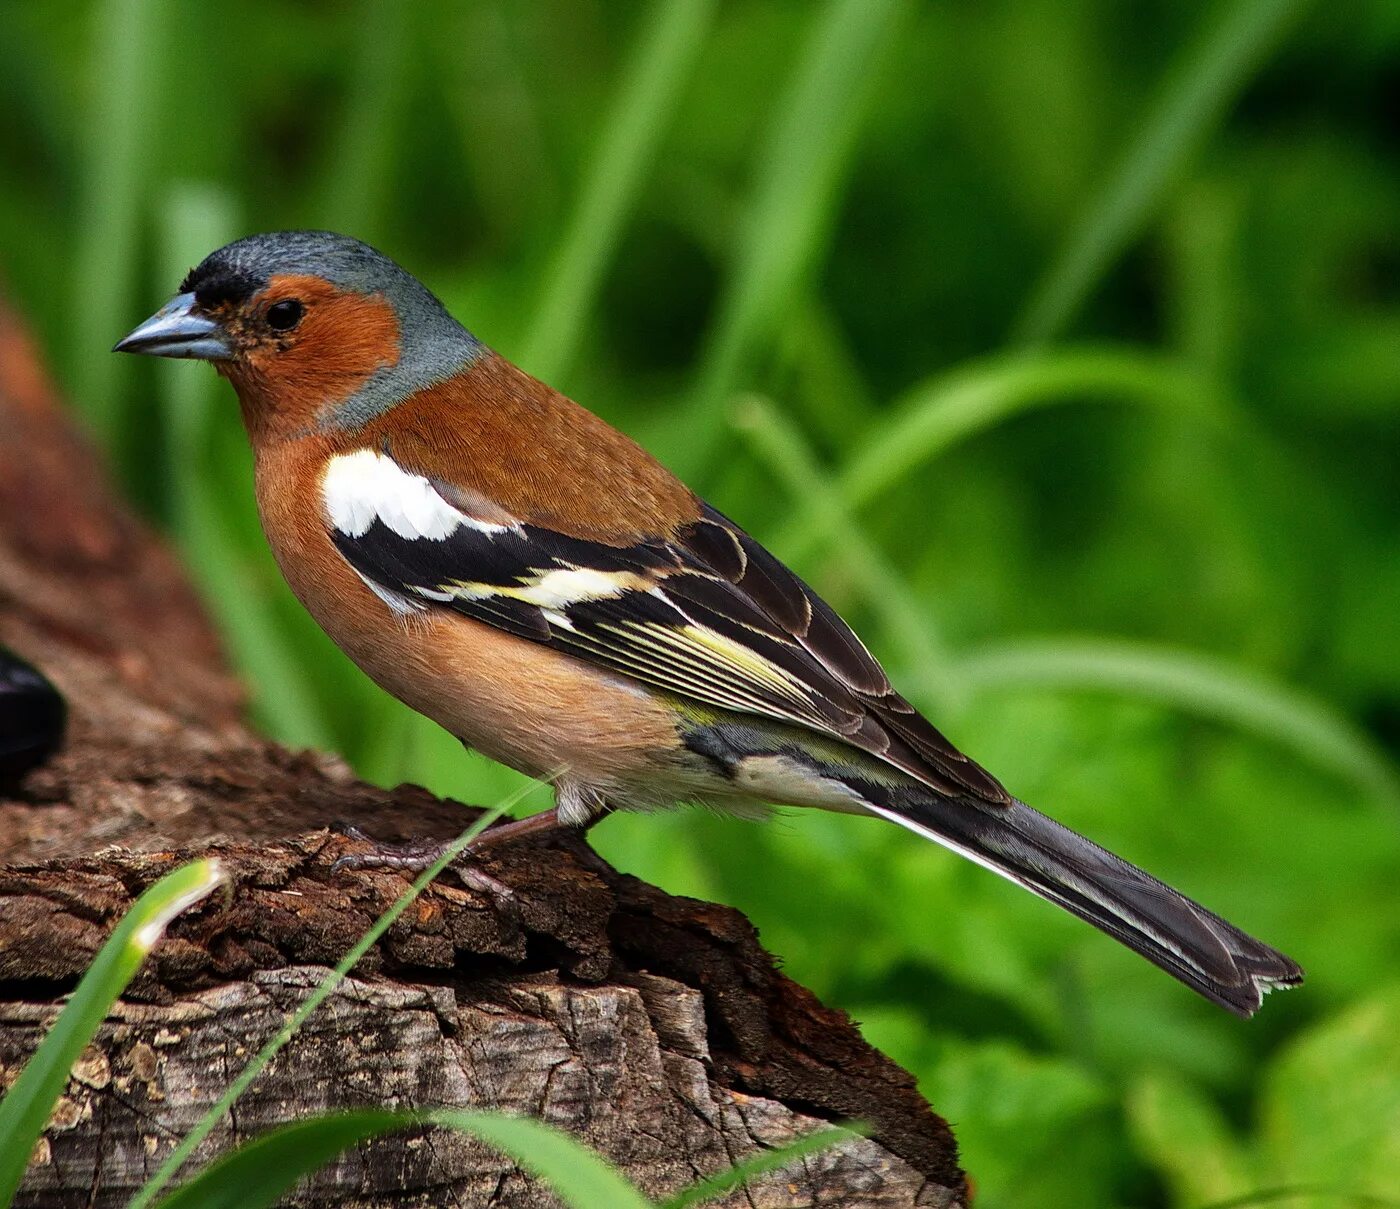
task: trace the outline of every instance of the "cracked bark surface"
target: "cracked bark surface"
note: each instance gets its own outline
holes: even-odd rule
[[[11,1080],[119,916],[144,887],[185,858],[215,852],[233,874],[233,895],[181,916],[84,1055],[38,1148],[18,1206],[122,1205],[320,977],[407,886],[398,872],[332,872],[334,859],[356,845],[330,826],[349,821],[384,839],[456,836],[472,811],[409,786],[387,792],[359,782],[333,757],[287,751],[254,735],[241,723],[242,696],[177,562],[114,498],[95,458],[64,418],[26,336],[0,307],[0,641],[44,670],[68,698],[72,714],[67,749],[16,784],[0,785],[0,1080]],[[197,1153],[196,1164],[278,1122],[348,1106],[491,1107],[524,1112],[570,1129],[656,1196],[834,1119],[862,1118],[873,1131],[713,1203],[738,1206],[963,1206],[966,1195],[951,1131],[918,1094],[912,1077],[865,1044],[849,1020],[779,973],[748,922],[732,909],[677,897],[610,869],[572,838],[501,847],[482,863],[515,894],[508,908],[448,877],[427,891],[304,1027]],[[436,1130],[396,1135],[349,1151],[286,1201],[297,1206],[538,1206],[558,1204],[547,1189],[495,1152],[459,1134]]]

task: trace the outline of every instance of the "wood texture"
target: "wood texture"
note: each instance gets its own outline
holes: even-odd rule
[[[41,667],[68,696],[73,715],[68,749],[16,785],[0,787],[0,1081],[11,1080],[119,915],[146,885],[188,855],[216,851],[234,873],[234,893],[180,918],[78,1065],[34,1159],[19,1206],[121,1205],[318,978],[406,886],[391,872],[332,873],[332,861],[355,844],[331,828],[343,820],[383,838],[451,837],[465,825],[470,809],[407,786],[389,793],[355,781],[334,757],[281,750],[243,728],[240,692],[174,559],[115,502],[92,455],[64,421],[24,335],[0,309],[0,641]],[[728,908],[677,898],[610,869],[577,841],[558,841],[494,851],[485,869],[513,891],[509,902],[482,895],[449,878],[430,890],[315,1015],[199,1152],[201,1161],[277,1122],[344,1105],[487,1106],[519,1110],[571,1129],[657,1195],[832,1119],[862,1117],[874,1132],[730,1196],[724,1205],[962,1206],[966,1196],[952,1136],[903,1071],[866,1045],[848,1019],[781,975],[746,920]],[[392,1137],[354,1150],[298,1190],[288,1205],[556,1205],[547,1190],[494,1152],[459,1136],[436,1131]]]

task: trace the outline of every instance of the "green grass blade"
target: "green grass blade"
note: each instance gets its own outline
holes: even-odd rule
[[[1302,8],[1306,0],[1237,0],[1213,17],[1210,27],[1169,71],[1158,97],[1143,126],[1112,171],[1030,297],[1013,330],[1013,342],[1031,347],[1052,340],[1066,327],[1093,288],[1148,219],[1189,158],[1277,44],[1288,24]]]
[[[209,491],[206,468],[216,391],[222,384],[207,364],[159,359],[155,368],[162,423],[165,431],[166,478],[171,490],[170,515],[175,533],[184,546],[195,546],[198,531],[193,524],[193,499]],[[158,213],[160,278],[172,293],[187,271],[212,251],[236,237],[237,205],[227,190],[205,182],[181,182],[171,187],[163,199]]]
[[[778,104],[760,154],[758,175],[740,236],[734,267],[704,351],[695,392],[674,430],[684,434],[684,443],[668,451],[684,474],[704,465],[721,430],[723,410],[760,343],[771,333],[789,296],[816,262],[832,218],[842,176],[849,165],[876,57],[894,29],[896,17],[909,7],[904,0],[830,0],[813,20],[811,32],[785,94]]]
[[[550,382],[566,371],[573,359],[605,269],[616,248],[623,227],[654,158],[658,142],[705,39],[715,11],[715,0],[661,0],[653,7],[626,68],[574,210],[542,282],[542,297],[520,362],[534,375]]]
[[[782,356],[806,425],[831,447],[845,448],[854,433],[864,431],[876,415],[874,399],[845,331],[824,300],[809,290],[804,297],[795,302],[784,329]]]
[[[416,7],[391,0],[362,0],[357,11],[358,36],[353,69],[345,76],[353,84],[346,111],[334,127],[339,132],[323,175],[320,201],[310,225],[333,229],[363,239],[375,241],[394,179],[392,171],[395,148],[399,145],[394,126],[405,84],[409,60],[409,27]]]
[[[998,356],[937,375],[907,391],[889,410],[892,415],[853,453],[839,478],[839,489],[848,508],[858,508],[918,468],[938,458],[957,444],[1016,415],[1039,408],[1090,399],[1146,405],[1222,427],[1239,408],[1213,381],[1194,373],[1177,360],[1128,348],[1082,347],[1026,356]],[[810,510],[797,516],[780,541],[789,558],[805,556],[829,533],[823,519]]]
[[[860,585],[862,593],[901,648],[903,660],[919,670],[927,692],[947,710],[958,697],[952,657],[937,634],[935,625],[910,588],[861,529],[830,480],[821,470],[799,430],[767,399],[750,395],[734,410],[733,423],[794,499],[803,502],[826,530],[835,556],[845,564],[850,580]],[[780,544],[776,550],[785,557],[788,553]]]
[[[1251,1209],[1255,1206],[1281,1204],[1292,1201],[1321,1199],[1334,1202],[1341,1207],[1351,1206],[1357,1209],[1400,1209],[1400,1200],[1365,1191],[1341,1189],[1317,1185],[1296,1185],[1261,1190],[1238,1197],[1212,1202],[1200,1209]]]
[[[176,915],[207,896],[227,879],[217,860],[198,860],[175,870],[147,889],[122,918],[89,967],[59,1017],[0,1104],[0,1205],[11,1205],[36,1142],[66,1084],[71,1069],[114,1003]]]
[[[648,1201],[608,1163],[571,1136],[535,1120],[496,1113],[441,1110],[426,1115],[432,1122],[471,1133],[509,1156],[523,1168],[550,1183],[563,1200],[574,1209],[648,1209]]]
[[[331,723],[306,670],[304,658],[295,648],[273,608],[271,599],[261,590],[258,576],[249,573],[249,558],[236,539],[234,531],[207,490],[193,494],[188,501],[191,531],[196,537],[181,550],[202,595],[247,682],[252,686],[252,705],[258,721],[282,743],[333,752],[337,748]]]
[[[1190,363],[1222,378],[1229,378],[1239,367],[1245,307],[1241,262],[1245,204],[1240,194],[1211,180],[1192,182],[1172,209],[1163,234],[1167,279],[1164,320],[1166,343]]]
[[[958,674],[970,690],[1036,686],[1122,693],[1157,701],[1249,731],[1286,746],[1313,763],[1355,785],[1375,799],[1392,807],[1400,806],[1400,777],[1390,761],[1361,730],[1325,703],[1297,690],[1275,683],[1260,673],[1202,654],[1136,642],[1069,638],[1001,642],[966,655],[958,661]]]
[[[430,1112],[367,1110],[321,1116],[272,1129],[216,1162],[159,1202],[157,1209],[263,1209],[274,1204],[298,1180],[314,1172],[349,1147],[390,1132],[436,1124],[470,1134],[509,1156],[520,1166],[550,1183],[564,1202],[576,1209],[646,1209],[647,1203],[634,1187],[604,1160],[570,1136],[541,1123],[494,1112],[441,1110]]]
[[[443,853],[375,923],[307,997],[279,1031],[244,1068],[205,1115],[191,1130],[131,1202],[127,1209],[145,1209],[178,1172],[186,1160],[264,1068],[292,1037],[300,1026],[339,985],[358,962],[433,880],[492,822],[526,796],[533,786],[528,786],[486,811],[446,849]]]
[[[157,1209],[260,1209],[274,1204],[297,1180],[319,1169],[346,1149],[371,1138],[418,1124],[413,1113],[387,1110],[366,1110],[320,1116],[271,1129],[212,1163],[158,1203]]]
[[[109,449],[125,421],[115,389],[127,361],[109,356],[110,347],[131,325],[122,322],[136,279],[145,186],[151,163],[150,148],[158,146],[159,72],[151,67],[160,60],[160,43],[167,16],[167,0],[102,0],[92,10],[90,55],[83,76],[89,89],[87,118],[80,126],[82,138],[77,246],[70,277],[75,287],[68,335],[76,351],[72,394],[101,441]]]
[[[705,1179],[663,1202],[659,1209],[688,1209],[724,1194],[761,1176],[780,1170],[810,1155],[857,1136],[853,1127],[816,1130],[780,1147],[763,1152]]]
[[[170,486],[171,522],[182,554],[221,633],[254,690],[256,712],[279,740],[331,751],[335,746],[332,728],[298,657],[255,577],[247,574],[247,557],[237,541],[227,514],[228,504],[219,494],[221,481],[209,465],[211,435],[217,407],[236,408],[230,390],[202,363],[163,361],[155,366],[160,413],[165,430],[166,478]],[[174,285],[192,265],[236,234],[236,206],[226,191],[206,184],[186,183],[172,188],[161,208],[160,276]]]

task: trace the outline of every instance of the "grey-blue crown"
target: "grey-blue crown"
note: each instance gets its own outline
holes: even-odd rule
[[[199,303],[242,302],[264,288],[274,275],[314,275],[342,289],[385,298],[395,310],[400,328],[400,357],[396,365],[380,369],[355,394],[320,420],[326,427],[353,427],[379,414],[411,394],[430,387],[461,371],[485,351],[475,337],[449,314],[438,299],[420,281],[382,253],[357,239],[327,231],[280,231],[246,237],[214,251],[185,277],[179,292],[194,292]]]

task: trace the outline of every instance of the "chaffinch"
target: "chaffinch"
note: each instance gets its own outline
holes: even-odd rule
[[[318,623],[376,683],[474,748],[533,777],[554,777],[555,810],[486,832],[486,840],[551,826],[585,827],[610,809],[652,809],[689,801],[750,814],[772,803],[878,816],[940,843],[1087,920],[1218,1004],[1248,1017],[1268,990],[1301,982],[1300,966],[1157,880],[1020,802],[899,696],[862,642],[804,582],[728,518],[700,499],[627,436],[485,347],[413,276],[365,243],[322,231],[249,236],[214,252],[187,276],[177,296],[116,346],[119,351],[208,360],[234,385],[254,452],[256,496],[264,529],[285,578]]]

